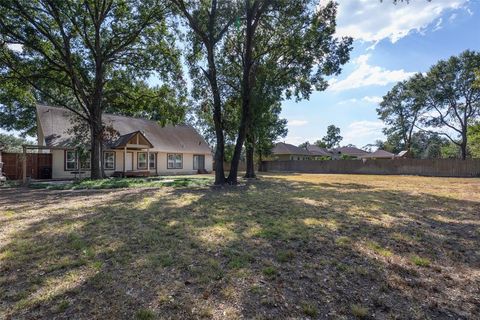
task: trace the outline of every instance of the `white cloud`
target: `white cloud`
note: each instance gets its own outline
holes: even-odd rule
[[[370,103],[378,104],[382,102],[383,100],[383,98],[379,96],[366,96],[362,98],[362,102],[363,101]]]
[[[434,27],[433,26],[433,31],[437,31],[441,29],[442,28],[442,24],[443,20],[442,18],[439,18],[436,23]]]
[[[341,144],[353,144],[360,147],[369,143],[373,143],[375,140],[384,138],[382,131],[384,127],[384,123],[380,120],[372,121],[363,120],[361,121],[356,121],[349,124],[343,135],[344,139]]]
[[[358,99],[354,98],[350,98],[352,99],[343,100],[337,103],[340,105],[349,104],[353,104],[358,102]]]
[[[330,86],[328,90],[336,91],[340,91],[362,87],[366,86],[377,85],[383,86],[392,83],[404,80],[415,74],[412,72],[407,72],[403,69],[395,70],[388,70],[379,66],[373,66],[368,64],[369,54],[359,56],[352,62],[357,66],[345,79],[339,80],[335,78],[329,81]]]
[[[351,104],[355,104],[360,102],[364,102],[369,103],[378,104],[383,101],[383,98],[379,96],[364,96],[364,97],[360,99],[354,98],[343,100],[337,103],[339,105]]]
[[[467,6],[470,0],[436,0],[432,1],[420,0],[405,2],[401,2],[395,5],[391,0],[380,1],[378,0],[338,0],[339,3],[337,35],[342,36],[350,36],[356,39],[366,41],[377,42],[384,39],[389,39],[393,43],[404,37],[413,31],[420,32],[424,32],[426,28],[435,23],[439,27],[441,23],[439,20],[445,12],[462,9],[470,14],[471,10]]]
[[[289,120],[288,122],[288,126],[303,126],[307,124],[309,122],[305,120]]]
[[[17,52],[22,52],[23,50],[23,46],[20,44],[7,44],[7,47],[11,50]]]
[[[308,141],[311,143],[315,141],[319,140],[319,138],[311,138],[313,137],[308,138],[301,136],[293,136],[287,135],[287,137],[280,142],[283,142],[288,143],[297,146],[303,143]]]

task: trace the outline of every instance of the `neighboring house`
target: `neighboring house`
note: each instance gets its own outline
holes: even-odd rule
[[[363,156],[367,155],[369,153],[361,149],[354,147],[340,147],[332,150],[334,160],[335,159],[350,158],[355,159],[359,159]]]
[[[157,122],[149,120],[108,114],[104,114],[102,118],[105,124],[113,134],[110,142],[105,144],[102,159],[106,176],[124,176],[147,175],[192,174],[201,171],[212,171],[212,154],[210,148],[202,136],[192,126],[182,125],[161,127]],[[90,158],[88,154],[87,160],[80,164],[78,152],[72,148],[72,143],[75,139],[71,121],[73,113],[65,109],[41,105],[37,105],[38,145],[49,148],[52,155],[52,166],[51,170],[53,179],[72,178],[74,173],[80,170],[85,171],[85,175],[89,176]]]
[[[291,144],[281,142],[276,144],[272,151],[272,156],[273,160],[309,160],[311,155],[309,151],[305,149],[295,146]]]
[[[402,150],[404,151],[400,151],[396,156],[398,158],[409,158],[410,156],[410,152],[407,150]]]
[[[395,154],[388,152],[384,150],[378,149],[378,150],[372,153],[367,154],[360,157],[360,158],[365,159],[393,159],[395,158]]]
[[[330,158],[334,155],[328,149],[319,147],[320,146],[315,145],[307,144],[306,149],[311,155],[314,159],[321,159]]]

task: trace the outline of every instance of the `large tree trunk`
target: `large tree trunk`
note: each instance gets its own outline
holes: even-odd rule
[[[462,160],[466,160],[467,156],[467,137],[466,128],[462,134],[462,141],[460,145],[461,151],[461,156]]]
[[[217,111],[214,111],[214,118],[216,137],[216,148],[214,156],[215,166],[215,180],[214,185],[221,185],[225,183],[224,162],[224,140],[223,129],[221,123],[221,117],[217,116]]]
[[[468,127],[468,123],[467,112],[465,111],[463,115],[462,134],[462,139],[460,147],[461,147],[461,154],[462,160],[466,160],[467,156],[467,143],[468,137],[467,133]]]
[[[208,61],[209,69],[207,77],[209,81],[211,87],[213,98],[213,109],[214,107],[213,116],[216,139],[216,148],[214,156],[215,166],[215,185],[222,185],[225,183],[224,162],[224,154],[225,144],[223,127],[222,116],[222,109],[220,96],[220,92],[218,87],[214,54],[214,50],[212,46],[208,47],[207,45]]]
[[[412,150],[410,149],[412,149],[410,141],[408,141],[407,143],[406,141],[405,148],[406,152],[407,150],[407,156],[405,157],[409,158],[413,158]]]
[[[101,116],[98,120],[90,122],[91,140],[91,179],[99,179],[103,178],[101,160],[102,162],[102,156],[101,152],[102,148],[102,131]]]
[[[245,178],[256,178],[255,170],[254,165],[254,146],[255,148],[254,142],[254,138],[250,132],[248,135],[247,133],[246,144],[246,171]]]
[[[230,171],[227,179],[227,183],[235,186],[238,182],[237,178],[238,172],[238,167],[241,155],[242,149],[244,144],[247,131],[248,123],[247,125],[248,118],[247,114],[248,114],[249,103],[248,99],[243,99],[242,106],[242,115],[239,128],[235,147],[233,156],[231,162]]]
[[[234,185],[238,183],[237,179],[239,162],[243,146],[252,117],[251,106],[251,94],[253,79],[252,69],[253,63],[252,53],[253,47],[253,40],[255,29],[253,24],[254,12],[254,8],[247,5],[246,12],[246,20],[245,43],[243,62],[242,89],[242,113],[235,147],[230,170],[229,175],[227,179],[227,183]]]
[[[90,117],[91,143],[91,179],[100,179],[104,177],[103,171],[102,169],[103,165],[102,153],[103,133],[102,114],[101,99],[103,91],[101,86],[99,86],[94,94],[92,103],[89,107]]]

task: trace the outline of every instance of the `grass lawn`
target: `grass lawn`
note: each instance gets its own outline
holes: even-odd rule
[[[206,186],[212,184],[214,180],[212,177],[184,176],[166,176],[162,177],[140,178],[112,178],[96,180],[85,179],[71,182],[34,182],[29,185],[30,188],[56,190],[71,190],[94,189],[104,189],[127,188],[156,187],[162,187],[166,186],[177,187],[193,187]]]
[[[0,190],[0,319],[68,318],[73,319],[188,319],[192,318],[247,319],[317,318],[322,319],[478,319],[480,306],[480,179],[468,179],[351,175],[268,174],[243,186],[216,189],[202,182],[184,185],[102,190],[52,190],[19,188]]]

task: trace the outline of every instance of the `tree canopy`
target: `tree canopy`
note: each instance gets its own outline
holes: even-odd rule
[[[343,138],[340,134],[340,128],[339,128],[334,125],[329,125],[327,128],[327,132],[325,136],[322,139],[323,144],[324,142],[325,147],[330,149],[331,148],[338,147]]]
[[[436,132],[447,137],[453,143],[460,147],[461,151],[461,156],[464,160],[467,156],[467,147],[468,141],[467,130],[469,123],[477,117],[480,113],[480,88],[474,87],[475,76],[475,72],[480,66],[480,53],[466,50],[458,56],[454,56],[446,60],[441,60],[429,70],[426,76],[422,76],[422,80],[419,87],[421,99],[425,101],[425,107],[427,112],[422,120],[424,126],[434,129],[441,129]]]
[[[102,147],[101,137],[103,128],[102,113],[107,105],[105,99],[117,87],[113,84],[121,79],[130,83],[155,73],[161,77],[174,79],[180,70],[175,49],[165,21],[166,9],[162,2],[155,0],[135,0],[129,1],[109,0],[64,1],[46,0],[42,1],[10,0],[0,0],[0,75],[2,82],[23,82],[39,92],[53,104],[70,110],[89,125],[91,140],[91,178],[98,178],[102,176],[100,154]],[[12,46],[20,47],[20,50],[12,50]]]
[[[22,145],[27,144],[29,144],[29,141],[23,138],[21,138],[17,137],[12,134],[8,134],[0,133],[0,151],[11,152],[22,152]]]
[[[338,74],[342,65],[348,60],[352,40],[348,38],[338,39],[333,36],[335,29],[336,6],[332,1],[317,7],[315,1],[277,1],[259,0],[242,2],[226,10],[224,1],[212,1],[209,5],[173,0],[189,24],[191,38],[190,69],[194,79],[193,95],[198,99],[201,123],[210,126],[210,133],[216,132],[216,157],[222,153],[225,141],[233,141],[235,145],[229,176],[224,180],[228,183],[236,184],[238,163],[245,144],[247,151],[247,177],[253,177],[253,155],[257,140],[258,130],[274,132],[264,115],[272,112],[272,107],[286,98],[307,98],[313,90],[324,90],[327,86],[326,76]],[[216,183],[221,183],[223,177],[216,171]],[[205,92],[205,80],[210,83],[210,92]],[[217,15],[220,10],[225,11],[220,19]],[[216,166],[217,171],[223,170]]]
[[[459,147],[461,159],[465,159],[468,155],[468,127],[480,116],[480,88],[475,84],[477,71],[480,66],[480,53],[468,50],[463,52],[458,56],[453,56],[446,60],[441,60],[429,69],[426,74],[417,74],[409,80],[398,83],[384,97],[377,111],[380,117],[386,124],[385,132],[388,137],[387,141],[395,141],[402,140],[402,146],[411,151],[415,131],[422,131],[428,133],[433,137],[444,136],[456,147],[449,146],[449,154],[453,156]]]
[[[377,110],[380,119],[384,122],[386,126],[383,131],[388,136],[396,135],[402,139],[405,150],[411,152],[412,136],[417,126],[420,117],[424,109],[424,101],[420,101],[420,96],[416,90],[416,88],[421,80],[422,76],[418,74],[408,80],[402,81],[395,85],[384,97]]]
[[[468,126],[468,146],[469,152],[473,158],[480,158],[480,121],[479,121]]]

